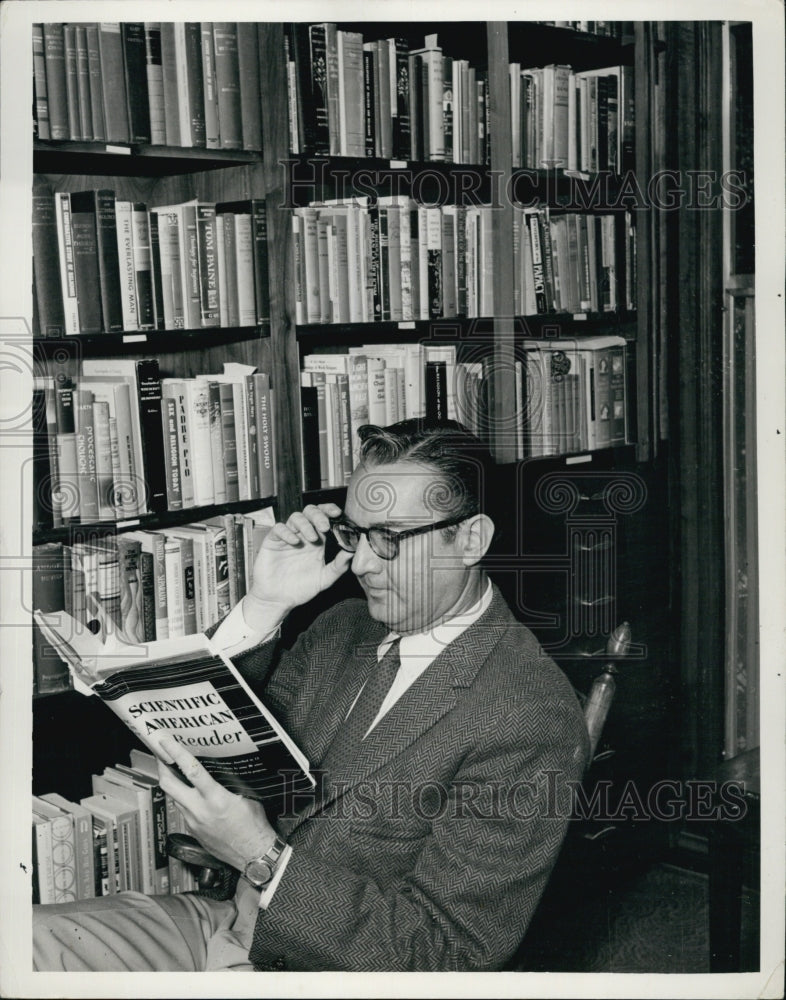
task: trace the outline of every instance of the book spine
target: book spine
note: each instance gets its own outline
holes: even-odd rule
[[[178,66],[175,36],[175,25],[171,22],[162,21],[160,26],[161,34],[161,51],[165,137],[166,145],[176,147],[181,145],[180,114],[178,83]]]
[[[233,22],[214,22],[213,27],[217,89],[218,115],[220,130],[220,149],[243,149],[240,76],[237,25]]]
[[[250,214],[241,213],[235,214],[235,251],[237,272],[238,316],[238,326],[255,326],[256,313],[252,226]]]
[[[215,503],[219,504],[227,502],[227,493],[223,449],[220,391],[219,382],[210,381],[208,384],[209,388],[209,417]]]
[[[75,30],[76,61],[77,75],[77,89],[80,129],[80,134],[85,141],[93,141],[93,125],[91,99],[89,69],[86,30],[84,25],[76,25]]]
[[[138,330],[138,316],[133,239],[133,203],[126,201],[116,201],[115,206],[117,239],[121,292],[121,306],[124,331]]]
[[[84,524],[98,520],[99,512],[96,466],[96,453],[95,430],[93,422],[93,393],[85,390],[77,390],[75,394],[77,475],[79,490],[79,507],[80,519]]]
[[[166,470],[162,429],[161,406],[162,394],[157,359],[145,359],[136,362],[136,372],[143,458],[148,495],[148,506],[151,511],[159,512],[167,509]]]
[[[258,402],[256,394],[256,383],[254,374],[248,374],[245,379],[245,397],[248,440],[249,497],[253,499],[260,497],[260,487],[258,418]]]
[[[160,22],[146,22],[144,26],[145,48],[145,58],[150,134],[150,142],[154,145],[167,145],[166,128],[164,88],[164,77],[162,57],[161,26]]]
[[[190,452],[192,461],[194,496],[194,504],[198,506],[214,503],[214,496],[209,415],[209,392],[208,383],[200,380],[186,380],[185,384],[187,405],[189,409],[189,426]]]
[[[44,23],[42,28],[44,51],[44,61],[47,89],[47,99],[49,111],[49,124],[50,138],[54,140],[70,140],[70,131],[68,117],[68,104],[66,88],[65,53],[63,25],[54,23]]]
[[[80,333],[97,334],[102,330],[102,320],[99,283],[99,269],[97,251],[96,220],[94,206],[86,212],[76,210],[75,201],[71,202],[70,220],[74,269],[77,295]]]
[[[78,79],[76,44],[76,26],[72,24],[63,24],[65,70],[66,76],[66,91],[69,135],[72,140],[79,141],[83,139],[79,110]]]
[[[129,128],[129,142],[146,144],[151,142],[151,132],[146,63],[145,28],[142,22],[122,22],[121,29],[125,70],[125,83]]]
[[[214,39],[213,26],[211,22],[201,22],[201,39],[202,73],[204,92],[205,144],[208,149],[221,149],[216,64],[216,56]]]
[[[57,192],[55,196],[55,213],[59,253],[60,281],[66,334],[78,334],[80,330],[73,238],[71,215],[70,197],[67,192]]]
[[[238,461],[233,389],[231,383],[219,383],[222,443],[223,467],[227,502],[236,502],[239,498]]]
[[[123,46],[120,23],[115,22],[102,22],[99,26],[99,46],[102,80],[104,120],[107,143],[129,143],[129,121],[125,85],[125,72]]]
[[[330,154],[330,134],[328,88],[327,41],[327,26],[323,23],[312,24],[309,30],[311,81],[311,96],[313,107],[313,151],[320,155]]]
[[[54,197],[48,185],[39,183],[34,186],[33,197],[32,230],[33,260],[36,300],[38,307],[38,321],[37,332],[39,336],[58,338],[65,334],[64,302],[61,283],[61,264],[59,248],[57,217],[59,213]]]
[[[155,320],[149,226],[147,209],[145,203],[134,203],[132,210],[133,261],[137,308],[138,330],[155,330]]]
[[[216,241],[216,213],[214,204],[199,202],[196,207],[196,226],[199,263],[200,317],[202,327],[214,327],[219,325],[218,263]]]
[[[255,151],[262,149],[262,138],[258,33],[255,24],[247,22],[237,22],[238,56],[242,142],[242,149]]]
[[[254,285],[256,309],[256,324],[268,323],[270,319],[270,300],[267,223],[267,208],[263,199],[252,199],[251,204],[251,217],[253,248]]]
[[[178,446],[177,402],[174,398],[164,397],[161,402],[163,440],[167,509],[172,511],[182,509],[183,505],[180,482],[180,472]]]
[[[182,556],[179,540],[165,537],[165,566],[166,578],[168,626],[170,639],[185,636]]]
[[[103,189],[94,193],[96,243],[102,329],[106,332],[120,332],[123,328],[120,283],[119,262],[117,248],[117,234],[114,191]]]
[[[49,106],[47,91],[46,65],[45,61],[43,27],[43,23],[35,23],[32,27],[35,100],[35,118],[38,139],[50,140]]]
[[[94,23],[85,26],[87,52],[91,115],[91,132],[95,142],[106,142],[106,131],[104,121],[104,109],[99,42],[99,26]]]

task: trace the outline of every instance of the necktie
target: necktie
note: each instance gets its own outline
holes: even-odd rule
[[[397,638],[377,665],[371,671],[347,718],[338,731],[320,767],[330,774],[338,773],[354,760],[364,736],[375,718],[397,674],[400,664],[400,639]]]

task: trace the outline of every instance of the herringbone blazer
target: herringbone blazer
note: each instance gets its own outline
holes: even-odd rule
[[[324,796],[305,800],[297,811],[277,823],[294,850],[268,910],[259,912],[250,956],[256,967],[301,970],[479,970],[500,968],[520,943],[558,853],[571,811],[567,783],[581,779],[587,752],[586,727],[572,687],[527,628],[517,623],[496,587],[491,604],[479,620],[445,648],[366,738],[356,760],[345,773],[333,775]],[[285,652],[273,640],[235,659],[237,665],[318,769],[387,630],[369,616],[364,600],[349,600],[329,609]]]

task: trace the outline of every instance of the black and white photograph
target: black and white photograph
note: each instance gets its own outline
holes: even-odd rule
[[[6,997],[782,997],[786,882],[786,323],[784,8],[775,0],[668,5],[615,1],[421,4],[403,0],[255,2],[8,0],[0,5],[0,851],[0,995]]]

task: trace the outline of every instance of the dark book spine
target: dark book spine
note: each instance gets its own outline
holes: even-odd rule
[[[157,212],[148,212],[148,219],[150,238],[151,260],[151,272],[153,291],[153,301],[155,317],[155,328],[159,330],[165,329],[163,282],[161,267],[161,254],[159,232],[159,218]]]
[[[65,610],[63,546],[57,542],[33,547],[33,576],[32,581],[33,607],[45,613]],[[65,690],[71,686],[68,668],[45,639],[35,625],[33,635],[33,654],[34,680],[37,693],[44,694]]]
[[[140,550],[139,559],[139,568],[141,579],[144,642],[155,641],[156,637],[155,604],[155,589],[154,558],[152,553]]]
[[[69,140],[70,136],[66,82],[64,35],[62,24],[43,23],[44,56],[49,114],[50,137],[54,140]]]
[[[122,22],[121,27],[124,55],[127,109],[129,125],[129,140],[133,143],[150,143],[151,139],[147,77],[144,22]]]
[[[395,55],[395,94],[391,94],[391,102],[395,101],[396,113],[393,118],[392,127],[393,158],[408,159],[411,152],[410,123],[410,93],[408,47],[406,39],[396,37],[394,41]]]
[[[598,162],[597,166],[599,171],[608,169],[608,77],[603,75],[597,77],[597,101],[598,105],[597,116],[597,130],[598,134],[597,155]]]
[[[182,510],[182,496],[180,480],[180,470],[178,448],[177,402],[174,398],[166,397],[161,400],[162,434],[165,465],[167,506],[169,511]]]
[[[310,38],[310,64],[313,110],[314,152],[321,155],[329,155],[330,149],[327,69],[327,52],[326,25],[322,23],[312,24],[309,30]]]
[[[337,374],[336,379],[336,400],[338,408],[339,436],[341,451],[340,459],[344,485],[348,483],[352,473],[351,413],[349,395],[349,376],[344,374]]]
[[[96,252],[98,271],[98,285],[100,296],[102,329],[106,332],[121,332],[123,327],[120,286],[120,276],[117,246],[117,235],[114,191],[107,189],[72,194],[72,211],[92,211],[95,221],[96,243]]]
[[[371,157],[375,156],[375,137],[377,132],[378,124],[376,120],[375,103],[374,52],[364,50],[363,55],[364,87],[365,135],[365,155]]]
[[[213,327],[219,325],[219,303],[216,231],[216,212],[214,204],[199,202],[196,209],[197,242],[199,266],[200,302],[201,327]]]
[[[148,214],[146,204],[134,203],[132,208],[133,260],[137,305],[138,329],[143,330],[151,330],[155,328],[155,316],[154,311]]]
[[[248,22],[237,22],[238,55],[242,144],[243,150],[262,150],[262,126],[261,115],[258,35],[256,24]]]
[[[77,77],[77,88],[80,124],[80,132],[83,139],[90,142],[94,139],[93,130],[89,67],[87,43],[85,26],[76,24],[75,34]]]
[[[204,85],[202,69],[201,34],[200,22],[187,22],[185,26],[186,71],[188,80],[189,116],[191,128],[191,146],[199,148],[206,148],[206,129],[204,95]]]
[[[48,184],[36,180],[33,191],[32,212],[32,241],[36,299],[38,314],[38,335],[48,338],[59,338],[65,335],[65,324],[61,284],[54,196]]]
[[[46,406],[46,391],[42,388],[34,388],[32,398],[33,454],[33,508],[35,525],[41,528],[53,528],[54,522],[52,496],[55,480],[50,464],[50,453]]]
[[[72,24],[64,24],[63,29],[67,108],[69,135],[71,140],[83,140],[79,110],[78,76],[76,42],[76,27]]]
[[[317,386],[302,386],[301,391],[302,431],[303,472],[303,490],[318,490],[321,486],[320,461],[319,424],[317,404]]]
[[[104,114],[98,30],[98,24],[87,24],[85,29],[88,61],[88,69],[92,124],[92,133],[94,141],[101,142],[106,141],[106,132],[104,122]]]
[[[425,385],[426,395],[426,417],[428,421],[441,421],[447,419],[447,367],[445,361],[427,361]]]
[[[422,118],[428,113],[428,108],[423,106],[422,95],[422,61],[418,55],[408,56],[409,64],[410,129],[411,133],[411,158],[418,161],[424,159],[423,132]]]
[[[292,23],[290,37],[290,53],[294,60],[299,103],[302,115],[304,146],[304,152],[315,152],[317,138],[315,97],[312,80],[309,34],[309,25],[302,23]]]
[[[35,96],[34,109],[38,137],[43,140],[50,139],[49,107],[48,100],[43,28],[42,23],[35,23],[32,28]]]
[[[102,80],[102,90],[104,106],[104,122],[107,142],[111,143],[116,142],[125,143],[129,142],[129,122],[125,86],[125,71],[122,39],[119,22],[102,22],[99,26],[99,45]]]
[[[90,211],[74,211],[72,202],[71,224],[80,332],[86,334],[95,334],[101,332],[102,325],[95,213]]]
[[[167,479],[162,430],[161,405],[161,389],[157,359],[143,359],[136,362],[143,451],[150,510],[156,512],[167,510]]]
[[[150,127],[150,143],[156,145],[166,145],[166,139],[161,36],[160,22],[146,22],[144,26],[145,44],[145,58],[148,104],[148,108]]]
[[[454,113],[454,100],[452,80],[452,69],[453,61],[451,57],[443,56],[443,93],[442,98],[444,143],[445,153],[445,162],[453,162],[453,135]]]
[[[429,319],[441,318],[442,312],[442,299],[443,295],[442,284],[442,270],[441,263],[442,251],[438,249],[427,249],[427,281],[429,312]]]
[[[373,206],[369,211],[369,276],[372,290],[373,320],[377,321],[382,318],[382,309],[380,251],[380,222],[378,210]]]
[[[218,115],[220,130],[220,148],[225,149],[243,149],[238,40],[237,27],[235,22],[214,22],[213,28],[218,105]]]
[[[257,315],[257,323],[262,324],[270,321],[270,301],[266,203],[261,199],[252,199],[251,204],[252,244],[255,287],[255,296]]]

